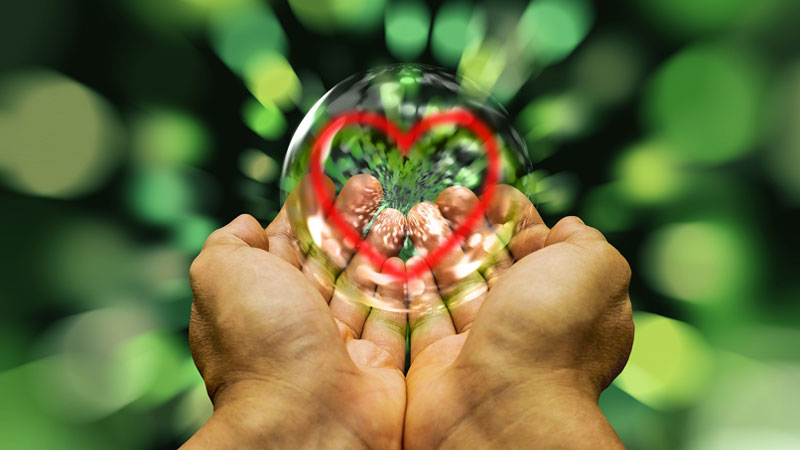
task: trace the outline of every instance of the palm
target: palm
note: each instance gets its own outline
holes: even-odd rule
[[[590,391],[598,394],[620,370],[630,349],[632,330],[627,284],[631,274],[623,258],[595,231],[576,219],[564,219],[551,230],[546,227],[530,201],[514,188],[498,185],[495,200],[485,208],[486,220],[461,245],[419,277],[406,283],[378,273],[403,271],[404,262],[396,257],[408,232],[420,255],[407,262],[411,265],[426,264],[424,257],[448,239],[479,201],[469,189],[449,188],[433,203],[422,203],[411,209],[407,220],[396,210],[386,209],[376,214],[383,193],[378,181],[363,174],[350,179],[335,200],[340,214],[359,233],[372,221],[366,240],[386,259],[375,261],[341,238],[328,220],[325,207],[319,205],[307,179],[292,193],[277,218],[264,231],[252,217],[242,216],[211,236],[191,268],[194,297],[190,333],[193,355],[213,398],[222,387],[245,380],[245,397],[257,404],[275,388],[313,410],[305,422],[292,424],[302,430],[332,420],[341,436],[369,448],[436,448],[458,433],[462,423],[489,420],[496,413],[491,400],[506,387],[528,382],[532,372],[552,378],[552,373],[589,374]],[[410,328],[411,367],[404,380],[407,324]]]
[[[532,204],[518,191],[507,186],[498,186],[497,199],[485,209],[487,222],[466,239],[462,249],[435,266],[424,281],[425,289],[409,287],[412,363],[407,377],[408,393],[405,436],[406,448],[435,448],[457,434],[469,422],[485,424],[498,414],[492,406],[501,395],[519,395],[533,379],[533,385],[574,385],[582,392],[597,396],[621,370],[627,360],[633,337],[630,302],[626,293],[631,272],[624,259],[597,230],[587,227],[577,218],[564,218],[551,230],[542,221]],[[419,204],[409,215],[410,236],[423,255],[438,243],[424,237],[434,234],[446,238],[478,201],[474,194],[464,188],[451,188],[440,194],[436,204]],[[472,267],[470,261],[483,262],[476,270],[460,270],[459,266]]]
[[[280,237],[270,246],[270,236],[251,216],[241,216],[224,228],[212,234],[191,268],[192,287],[195,295],[189,332],[193,355],[216,407],[225,408],[226,398],[244,398],[250,404],[288,406],[287,412],[299,406],[306,415],[297,415],[291,424],[300,430],[331,423],[338,434],[335,442],[359,442],[367,448],[399,448],[401,440],[405,393],[404,379],[392,356],[372,340],[381,333],[381,328],[365,319],[365,339],[355,339],[347,326],[335,319],[323,296],[302,272],[284,259]],[[287,446],[314,445],[313,438],[327,434],[322,431],[298,438],[287,435]],[[342,282],[343,289],[335,294],[338,300],[353,292]],[[382,293],[388,298],[394,294],[392,290]],[[329,444],[328,440],[315,444],[322,447]]]
[[[267,230],[271,255],[262,257],[269,259],[269,268],[283,283],[272,288],[272,292],[286,293],[279,305],[271,305],[270,316],[279,313],[285,324],[280,330],[291,329],[284,346],[302,345],[303,359],[318,362],[308,368],[317,371],[322,364],[330,365],[325,373],[339,397],[323,400],[347,411],[337,411],[363,443],[373,448],[400,448],[406,399],[405,379],[402,372],[405,354],[405,315],[366,307],[377,301],[392,306],[405,302],[405,286],[398,281],[377,288],[370,276],[381,270],[337,235],[332,226],[326,225],[317,230],[309,230],[309,218],[321,215],[306,179],[292,194],[280,214]],[[345,186],[336,201],[337,207],[356,229],[363,230],[380,204],[380,186],[374,178],[361,176],[352,178]],[[398,253],[405,237],[405,219],[396,210],[383,210],[375,219],[372,230],[367,238],[387,259],[383,266],[403,263],[398,258],[389,258]],[[318,242],[310,239],[311,233],[316,233]]]
[[[301,285],[320,294],[311,296],[317,305],[329,304],[327,315],[316,311],[304,325],[311,326],[303,335],[314,334],[320,345],[305,346],[312,358],[325,359],[331,352],[320,341],[331,340],[332,318],[351,359],[336,351],[335,373],[344,373],[338,388],[344,393],[343,403],[353,421],[353,428],[362,430],[364,436],[382,435],[403,436],[403,409],[406,413],[405,438],[407,447],[431,448],[458,417],[458,412],[444,407],[463,394],[460,380],[451,364],[460,353],[469,329],[488,290],[513,263],[510,253],[496,240],[493,226],[519,231],[509,247],[528,252],[542,243],[532,232],[542,221],[529,201],[513,188],[502,187],[488,216],[496,220],[476,232],[482,239],[450,255],[433,269],[437,284],[429,273],[405,286],[397,282],[376,287],[370,274],[381,270],[348,246],[329,225],[311,230],[309,218],[324,216],[306,181],[292,193],[280,215],[268,228],[270,252],[287,262],[281,269],[291,272],[280,276],[287,281],[285,291]],[[437,235],[444,239],[462,218],[461,209],[470,209],[478,199],[468,190],[449,191],[458,193],[449,206],[440,202],[445,218],[440,215],[437,205],[420,204],[410,212],[408,226],[415,245],[423,256],[439,244],[425,236]],[[380,197],[369,190],[380,191],[380,185],[371,177],[354,177],[343,189],[336,201],[336,206],[355,228],[361,231],[379,205]],[[384,210],[377,217],[366,239],[387,257],[397,253],[405,237],[405,221],[398,211]],[[412,366],[405,381],[400,371],[405,357],[405,315],[367,306],[377,301],[386,306],[405,307],[407,297],[411,305],[411,346]],[[452,272],[466,261],[485,261],[478,271],[465,275]],[[328,324],[326,333],[320,333],[318,322],[324,317]],[[384,265],[395,264],[402,270],[403,262],[391,257]],[[287,304],[287,315],[297,308],[296,302]],[[419,256],[408,264],[421,263]],[[409,395],[406,407],[405,389]]]
[[[409,288],[412,362],[407,376],[408,398],[405,435],[406,448],[436,448],[480,400],[471,391],[472,382],[479,382],[477,372],[460,370],[454,361],[468,358],[471,347],[465,345],[474,325],[494,318],[480,309],[483,303],[492,303],[493,289],[506,275],[514,263],[542,246],[548,230],[531,204],[521,193],[507,186],[499,186],[495,201],[486,212],[487,221],[477,228],[458,250],[433,267],[432,272],[421,279],[425,287]],[[462,188],[451,188],[442,193],[435,204],[425,203],[416,206],[409,214],[409,227],[412,240],[423,255],[433,250],[438,243],[424,237],[434,235],[446,239],[479,201],[474,193]],[[479,265],[476,270],[459,270],[474,263]]]

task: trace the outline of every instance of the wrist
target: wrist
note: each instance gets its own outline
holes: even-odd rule
[[[517,371],[495,372],[494,376],[476,378],[464,373],[464,393],[470,397],[470,415],[457,423],[444,437],[440,448],[461,448],[470,443],[481,443],[476,447],[487,448],[593,448],[608,449],[624,448],[599,408],[597,402],[599,393],[581,374],[571,370],[559,370],[546,373]]]
[[[351,448],[356,449],[364,447],[356,435],[343,425],[337,417],[310,393],[292,392],[260,382],[240,381],[217,391],[213,399],[214,409],[212,416],[182,448],[187,450],[204,449],[250,449],[273,448]]]

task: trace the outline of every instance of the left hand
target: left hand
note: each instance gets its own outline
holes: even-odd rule
[[[485,211],[486,220],[459,247],[433,266],[431,271],[415,283],[409,281],[411,365],[407,377],[408,400],[404,444],[406,449],[455,448],[529,448],[620,449],[622,444],[597,405],[599,395],[623,369],[631,348],[634,333],[628,287],[631,271],[626,261],[601,233],[575,217],[563,218],[550,230],[526,196],[510,186],[498,185],[496,195]],[[409,235],[422,255],[429,254],[459,226],[479,201],[469,189],[454,186],[443,191],[435,203],[420,203],[408,215]]]

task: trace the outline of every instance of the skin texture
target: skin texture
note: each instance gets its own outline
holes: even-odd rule
[[[182,447],[187,449],[204,448],[362,448],[401,449],[405,404],[405,385],[402,371],[406,328],[405,315],[373,314],[367,309],[345,311],[348,324],[333,318],[332,309],[341,299],[336,292],[339,288],[348,295],[373,295],[374,286],[356,269],[371,265],[334,235],[322,236],[328,251],[340,257],[335,261],[301,243],[297,237],[312,231],[292,228],[291,218],[316,213],[307,181],[293,193],[275,221],[265,231],[252,216],[243,215],[211,235],[190,270],[194,298],[189,333],[193,356],[214,405],[213,417]],[[337,198],[341,210],[359,229],[366,225],[381,201],[380,185],[370,177],[353,177]],[[403,241],[405,221],[399,211],[383,210],[376,219],[382,234],[373,233],[368,237],[387,257],[398,252]],[[376,294],[387,301],[398,301],[405,296],[404,285],[388,287]],[[385,264],[403,264],[396,257]],[[352,256],[354,263],[344,267]]]
[[[390,208],[379,212],[366,238],[387,258],[378,268],[325,222],[328,205],[319,206],[307,179],[292,193],[277,218],[264,230],[251,216],[242,216],[212,234],[190,270],[195,297],[190,327],[190,346],[216,410],[211,418],[183,448],[373,448],[377,449],[492,448],[619,448],[623,447],[597,406],[598,395],[624,367],[634,336],[627,288],[631,273],[625,260],[599,233],[576,218],[565,218],[549,230],[527,198],[510,186],[498,186],[494,202],[486,211],[486,221],[455,250],[419,279],[376,284],[382,269],[404,267],[397,255],[407,232],[420,253],[416,263],[449,236],[478,199],[466,188],[445,189],[435,203],[417,204],[406,217]],[[350,180],[335,199],[338,210],[355,229],[362,231],[378,209],[383,191],[375,178],[358,175]],[[372,303],[412,310],[408,315],[365,306]],[[410,334],[411,366],[404,379],[407,326]]]
[[[432,268],[432,276],[425,279],[425,290],[409,288],[411,309],[418,305],[445,305],[452,321],[439,309],[409,315],[412,363],[407,376],[408,400],[405,431],[405,449],[457,448],[623,448],[620,441],[597,407],[598,396],[623,369],[632,346],[633,326],[628,289],[630,269],[623,257],[595,230],[573,216],[563,219],[550,230],[525,196],[509,186],[497,186],[496,203],[486,210],[487,222],[474,233],[484,238],[467,239],[463,248]],[[444,239],[478,200],[465,188],[450,188],[442,193],[435,204],[420,204],[408,214],[410,236],[422,254],[437,244],[423,237],[433,229]],[[485,262],[474,272],[457,274],[453,267],[473,254]],[[439,297],[431,282],[434,276],[438,284]]]

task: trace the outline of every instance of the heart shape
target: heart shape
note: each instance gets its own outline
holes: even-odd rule
[[[387,273],[394,277],[409,280],[419,277],[429,266],[433,267],[450,251],[460,244],[480,221],[486,208],[494,194],[494,187],[499,178],[500,168],[499,148],[492,131],[482,120],[469,111],[462,109],[456,109],[443,113],[433,114],[416,123],[407,131],[402,130],[385,117],[374,113],[357,111],[340,115],[333,118],[325,125],[313,142],[310,163],[310,174],[313,187],[320,205],[332,205],[327,215],[337,230],[349,244],[368,257],[377,267],[381,266],[386,258],[382,255],[368,242],[362,239],[361,234],[343,219],[324,185],[323,176],[323,161],[329,152],[331,143],[337,132],[346,125],[369,126],[382,132],[395,141],[402,154],[407,157],[411,148],[417,139],[433,127],[439,125],[458,125],[469,130],[482,141],[487,157],[487,173],[483,183],[479,202],[462,223],[445,242],[425,257],[426,264],[421,262],[406,268],[405,274],[391,267]]]

